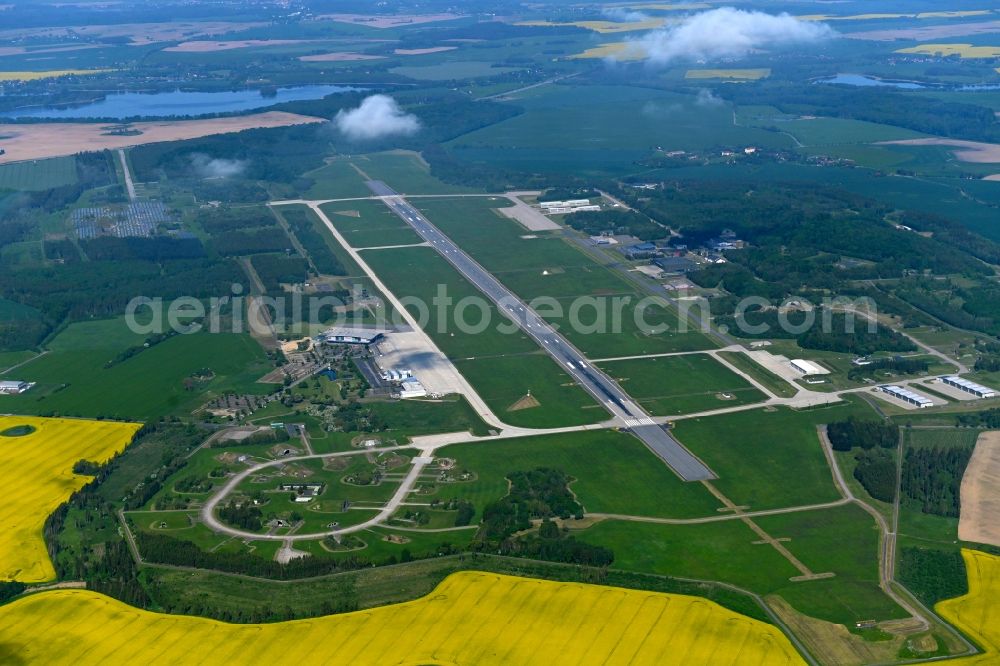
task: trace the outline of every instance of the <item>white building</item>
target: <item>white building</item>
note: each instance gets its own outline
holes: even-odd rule
[[[940,378],[944,384],[974,395],[979,398],[992,398],[998,396],[995,390],[957,376],[945,376]]]
[[[829,374],[829,370],[811,361],[803,359],[793,359],[789,361],[793,368],[804,375],[824,375]]]
[[[922,395],[903,387],[895,385],[885,385],[878,388],[883,392],[893,397],[920,408],[925,408],[933,406],[933,402],[929,399]]]
[[[0,382],[0,394],[18,394],[23,393],[30,389],[35,384],[24,381],[17,381],[5,380]]]
[[[400,386],[399,397],[404,399],[409,398],[418,398],[428,396],[427,390],[417,378],[413,377],[409,377],[400,382]]]
[[[333,327],[322,333],[318,337],[318,339],[329,344],[359,344],[368,345],[381,340],[384,336],[386,332],[380,330],[351,327]]]

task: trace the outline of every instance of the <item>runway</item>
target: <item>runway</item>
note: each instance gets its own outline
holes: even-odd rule
[[[716,478],[715,474],[699,459],[652,419],[617,383],[587,361],[585,357],[560,334],[438,229],[400,195],[382,181],[368,181],[367,185],[392,211],[411,227],[432,247],[495,304],[503,314],[515,323],[558,363],[577,382],[685,481],[696,481]]]

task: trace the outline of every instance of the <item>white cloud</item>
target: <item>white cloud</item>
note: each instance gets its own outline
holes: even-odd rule
[[[334,123],[338,130],[350,140],[359,141],[376,139],[394,135],[410,135],[420,130],[420,123],[416,116],[403,112],[393,98],[386,95],[377,94],[365,98],[357,108],[339,111],[334,119]]]
[[[706,60],[742,56],[754,50],[820,42],[837,34],[824,23],[802,21],[786,13],[775,15],[757,11],[748,11],[724,7],[695,14],[676,24],[651,32],[632,43],[632,48],[642,53],[654,63],[664,63],[676,60]]]
[[[714,94],[711,90],[704,88],[698,90],[698,92],[696,96],[695,103],[698,107],[707,108],[717,107],[724,104],[724,100]]]
[[[617,22],[639,22],[647,20],[651,17],[640,11],[631,10],[621,7],[607,7],[602,10],[602,15],[608,19]]]
[[[229,178],[241,175],[246,169],[248,162],[244,160],[237,160],[221,158],[211,158],[203,153],[195,153],[190,155],[190,160],[196,176],[203,179],[212,178]]]

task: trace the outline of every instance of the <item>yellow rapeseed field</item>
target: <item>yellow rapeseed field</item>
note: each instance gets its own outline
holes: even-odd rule
[[[772,71],[767,68],[761,68],[759,69],[694,69],[686,71],[685,78],[690,79],[719,79],[742,80],[757,80],[768,77]]]
[[[0,71],[0,81],[28,81],[72,75],[90,75],[104,73],[113,70],[103,69],[84,70],[74,69],[69,69],[65,70],[29,71]]]
[[[768,665],[805,664],[779,629],[735,613],[700,598],[572,583],[560,583],[475,572],[452,574],[428,596],[415,601],[337,616],[262,625],[233,625],[196,617],[159,614],[132,608],[110,598],[85,590],[55,590],[32,595],[0,608],[0,645],[8,655],[29,664],[218,664],[231,663],[260,664],[293,663],[334,664],[451,664],[455,665],[602,664]]]
[[[53,418],[2,416],[0,420],[0,434],[18,426],[32,426],[35,432],[22,436],[0,436],[0,487],[2,494],[0,505],[0,580],[16,580],[24,582],[45,582],[55,576],[42,536],[44,520],[75,491],[87,483],[89,477],[72,474],[72,466],[81,459],[103,463],[125,448],[142,424]]]
[[[613,42],[603,44],[599,46],[588,49],[581,53],[569,56],[569,59],[593,59],[614,58],[620,61],[628,61],[645,59],[646,55],[639,45],[633,42]]]
[[[957,55],[964,59],[989,58],[1000,57],[1000,46],[977,46],[961,43],[939,44],[930,43],[897,50],[896,53],[938,55],[946,56]]]
[[[962,553],[967,568],[969,583],[969,593],[963,596],[940,602],[935,607],[941,616],[956,626],[973,639],[984,649],[985,653],[951,662],[964,666],[968,664],[979,664],[983,665],[1000,663],[1000,597],[1000,557],[978,551],[963,549]]]
[[[651,30],[661,27],[666,24],[666,19],[654,18],[640,21],[626,22],[617,22],[600,20],[586,21],[562,22],[536,21],[525,21],[515,25],[540,27],[563,26],[569,25],[583,28],[604,34]]]

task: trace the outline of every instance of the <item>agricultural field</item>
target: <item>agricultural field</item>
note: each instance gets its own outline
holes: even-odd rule
[[[48,189],[65,185],[71,185],[77,182],[76,161],[74,157],[59,157],[50,159],[12,163],[0,166],[0,190],[5,189],[24,191],[35,191]]]
[[[43,582],[56,577],[42,535],[42,528],[49,515],[75,491],[87,483],[90,477],[73,473],[74,464],[82,460],[102,464],[125,448],[142,424],[17,416],[1,416],[0,421],[0,480],[5,490],[5,501],[0,508],[0,529],[3,535],[0,541],[0,580],[15,580],[23,582]]]
[[[730,406],[764,401],[767,396],[707,354],[690,354],[677,356],[642,358],[599,363],[599,367],[614,379],[651,414],[665,416],[703,411]]]
[[[743,81],[750,80],[758,80],[770,76],[771,70],[767,68],[761,68],[759,69],[690,69],[685,74],[685,79],[702,80],[739,80]]]
[[[927,43],[916,46],[896,50],[896,53],[934,55],[947,57],[956,55],[963,59],[990,59],[1000,57],[1000,46],[986,46],[963,43]]]
[[[1000,594],[1000,557],[975,550],[963,549],[962,553],[968,573],[969,585],[969,593],[964,596],[940,602],[935,608],[946,620],[956,625],[982,647],[984,654],[964,659],[954,662],[962,665],[969,664],[985,665],[995,663],[1000,657],[1000,607],[997,603],[997,599]]]
[[[494,664],[529,663],[548,651],[547,659],[559,658],[585,665],[615,661],[657,661],[666,650],[693,665],[726,662],[785,664],[805,663],[778,628],[738,615],[704,599],[571,583],[558,583],[483,573],[458,573],[447,578],[428,598],[329,618],[260,625],[229,625],[198,618],[159,614],[135,609],[90,591],[62,590],[37,594],[0,609],[0,642],[17,646],[20,655],[45,663],[102,663],[126,647],[138,659],[217,661],[231,655],[235,646],[259,646],[240,655],[248,663],[272,663],[275,659],[339,661],[357,664],[377,664],[400,661]],[[544,644],[524,640],[497,642],[500,632],[545,637]],[[711,627],[713,640],[704,640],[705,627]]]
[[[68,76],[80,76],[93,75],[105,73],[112,70],[92,69],[88,70],[80,69],[68,69],[64,70],[19,71],[0,71],[0,81],[30,81],[63,77]]]

